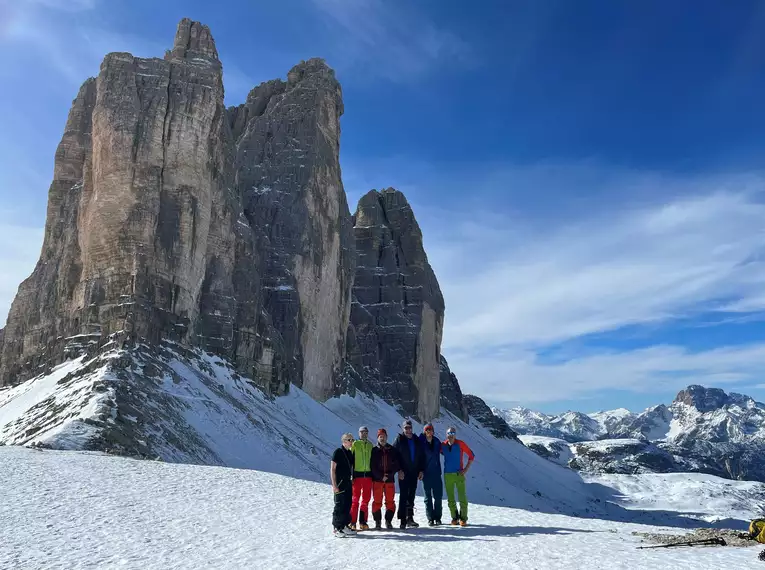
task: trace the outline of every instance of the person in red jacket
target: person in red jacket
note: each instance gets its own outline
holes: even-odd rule
[[[373,483],[372,515],[375,522],[375,529],[381,529],[382,515],[382,505],[384,499],[386,510],[385,516],[386,528],[393,529],[392,521],[395,513],[395,478],[398,473],[399,478],[404,476],[401,471],[399,455],[396,449],[387,442],[387,431],[382,427],[377,433],[377,444],[372,450],[370,465]]]

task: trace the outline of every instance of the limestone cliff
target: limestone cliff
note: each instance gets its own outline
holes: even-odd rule
[[[84,350],[96,350],[108,342],[173,340],[222,354],[269,392],[282,394],[293,381],[320,399],[331,393],[342,361],[349,309],[353,259],[351,220],[340,179],[338,154],[341,95],[332,70],[316,59],[290,70],[287,83],[276,81],[279,97],[261,97],[269,88],[256,88],[241,113],[223,106],[222,68],[209,28],[186,18],[179,23],[173,47],[163,58],[142,59],[123,52],[106,55],[97,78],[86,80],[73,104],[55,160],[41,257],[32,275],[22,283],[9,315],[0,354],[0,385],[18,382]],[[265,200],[266,188],[280,200]]]
[[[351,219],[340,175],[339,156],[340,119],[343,109],[341,90],[333,72],[321,59],[312,59],[296,66],[289,72],[287,82],[277,80],[262,84],[251,91],[245,104],[228,109],[228,119],[236,144],[235,185],[243,200],[245,217],[257,236],[259,251],[263,258],[260,267],[265,309],[271,316],[283,342],[285,365],[292,380],[317,399],[325,399],[333,393],[342,367],[354,266],[354,245]]]
[[[357,261],[348,337],[348,360],[356,375],[356,381],[360,389],[372,392],[401,407],[404,412],[425,421],[436,417],[440,406],[440,350],[444,313],[444,302],[438,283],[424,251],[421,232],[409,203],[401,192],[390,188],[380,191],[372,190],[360,199],[354,219]]]

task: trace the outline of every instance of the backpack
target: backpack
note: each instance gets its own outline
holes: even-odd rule
[[[749,529],[749,537],[753,540],[755,540],[760,543],[765,543],[765,519],[755,519],[750,522]]]

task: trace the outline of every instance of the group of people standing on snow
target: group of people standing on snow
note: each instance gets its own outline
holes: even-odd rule
[[[414,435],[411,419],[402,423],[403,433],[398,434],[393,444],[389,444],[387,431],[381,427],[377,432],[377,445],[368,439],[369,431],[366,426],[359,427],[359,437],[356,441],[350,433],[342,434],[342,446],[335,450],[330,465],[330,476],[335,498],[333,517],[334,535],[342,538],[355,534],[357,530],[368,530],[368,511],[370,498],[372,502],[372,516],[377,530],[382,528],[382,508],[384,503],[386,528],[391,529],[396,511],[395,498],[395,480],[399,483],[398,517],[401,529],[420,526],[414,520],[414,502],[419,480],[423,481],[426,513],[429,526],[441,525],[443,489],[445,485],[452,525],[466,526],[468,519],[468,504],[465,485],[465,476],[476,456],[466,443],[456,438],[456,428],[448,427],[443,443],[435,435],[432,423],[425,425],[420,436]],[[459,503],[459,510],[455,498],[455,489]],[[467,464],[462,463],[465,455],[468,459]],[[443,455],[443,482],[441,461]]]

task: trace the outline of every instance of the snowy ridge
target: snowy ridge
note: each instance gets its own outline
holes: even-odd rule
[[[294,386],[288,395],[270,399],[218,357],[169,345],[161,349],[113,350],[93,359],[68,362],[46,375],[0,393],[0,443],[84,450],[101,450],[171,462],[240,467],[326,482],[329,459],[343,432],[356,433],[359,425],[368,425],[372,431],[385,426],[392,440],[402,420],[397,410],[380,399],[359,393],[319,403]],[[577,474],[550,463],[511,439],[498,439],[472,417],[468,425],[443,409],[441,418],[434,422],[438,434],[444,434],[448,424],[457,426],[458,436],[468,442],[478,458],[469,474],[471,500],[485,504],[506,505],[550,512],[596,513],[604,509]]]
[[[556,416],[549,416],[522,407],[504,411],[493,408],[494,412],[507,420],[511,427],[526,437],[541,436],[549,439],[528,442],[529,447],[547,459],[587,473],[656,473],[689,472],[706,473],[732,479],[765,481],[765,405],[741,394],[727,394],[720,389],[690,386],[679,393],[672,404],[652,406],[638,415],[623,409],[585,414],[570,412]],[[613,440],[605,448],[596,442],[606,439]],[[564,449],[563,440],[569,442],[570,456]]]

